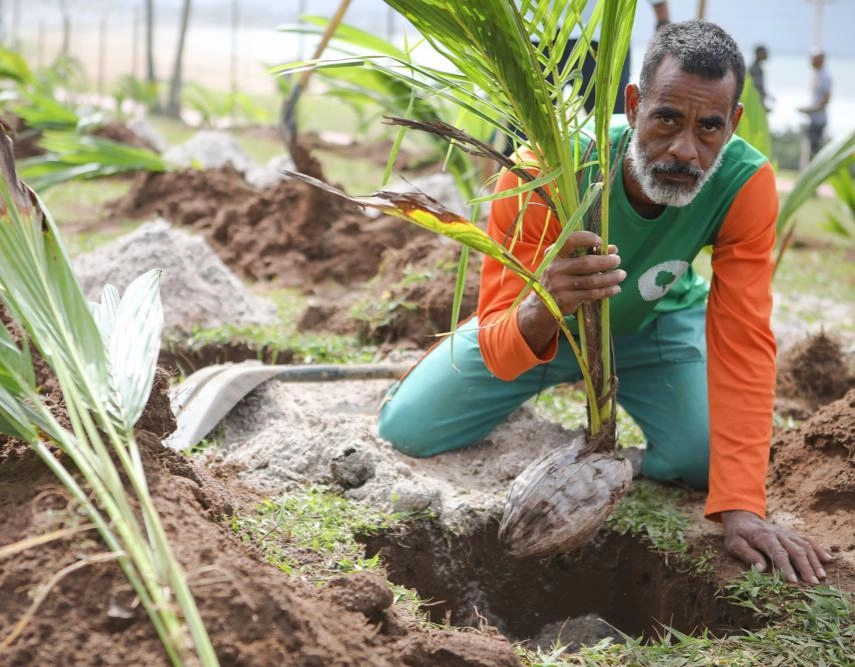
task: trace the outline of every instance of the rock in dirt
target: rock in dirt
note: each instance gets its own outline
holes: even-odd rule
[[[196,328],[216,328],[227,324],[237,326],[271,323],[275,317],[275,305],[268,300],[255,295],[224,265],[203,238],[172,227],[163,219],[143,225],[135,231],[95,250],[75,257],[72,263],[85,294],[91,300],[100,301],[104,285],[112,284],[122,292],[135,277],[153,268],[161,268],[161,292],[165,321],[164,333],[167,338],[186,336]]]
[[[331,579],[323,588],[323,596],[348,610],[360,613],[370,620],[378,621],[377,616],[390,607],[393,603],[393,596],[387,581],[381,576],[368,572],[358,572],[345,576]]]

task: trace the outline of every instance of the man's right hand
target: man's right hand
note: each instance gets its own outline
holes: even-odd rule
[[[603,241],[599,236],[589,231],[577,231],[570,234],[561,250],[543,274],[541,282],[554,298],[564,315],[573,314],[580,305],[616,295],[620,292],[619,284],[626,278],[626,272],[617,268],[620,262],[616,246],[609,246],[609,254],[587,254],[590,248],[599,247]],[[558,324],[536,294],[531,292],[519,307],[517,315],[520,331],[531,349],[537,356],[541,356],[547,349],[558,331]]]

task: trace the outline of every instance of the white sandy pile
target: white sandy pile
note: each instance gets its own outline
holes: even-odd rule
[[[376,380],[315,383],[290,383],[273,380],[252,391],[224,420],[219,448],[208,454],[210,462],[238,464],[241,479],[273,497],[309,484],[323,484],[341,490],[344,496],[383,509],[398,511],[435,511],[440,522],[456,533],[469,534],[480,528],[486,520],[500,516],[511,481],[537,456],[569,442],[573,434],[559,426],[536,416],[524,406],[480,444],[426,459],[416,459],[399,453],[376,435],[376,410],[391,381]]]
[[[161,296],[165,316],[164,336],[171,338],[187,335],[197,328],[214,328],[229,324],[238,326],[271,323],[276,315],[275,304],[252,293],[225,265],[202,237],[174,227],[161,219],[143,225],[133,232],[91,252],[77,256],[72,263],[85,294],[90,300],[100,301],[104,284],[113,284],[121,293],[134,278],[154,268],[161,268]]]
[[[249,185],[260,190],[274,185],[285,178],[280,172],[284,169],[292,170],[294,166],[290,156],[284,153],[273,157],[264,165],[260,165],[242,150],[231,134],[221,131],[204,130],[197,133],[184,143],[171,148],[163,155],[167,161],[181,168],[217,169],[230,164],[243,175]]]

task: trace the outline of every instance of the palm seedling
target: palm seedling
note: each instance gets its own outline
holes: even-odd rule
[[[613,151],[609,141],[609,123],[630,36],[635,0],[597,0],[589,20],[582,19],[587,0],[466,0],[386,0],[387,4],[404,16],[454,68],[450,72],[389,56],[361,59],[361,64],[407,82],[414,89],[450,101],[522,147],[519,160],[510,160],[492,147],[443,122],[395,118],[392,122],[433,133],[449,141],[454,149],[493,159],[518,177],[518,187],[472,201],[482,202],[504,197],[517,197],[523,210],[537,195],[561,225],[562,232],[538,266],[524,266],[512,253],[526,220],[521,215],[512,237],[504,245],[493,240],[477,226],[418,193],[402,194],[379,192],[372,197],[349,199],[423,226],[494,258],[521,280],[522,292],[517,303],[532,290],[539,296],[557,322],[579,362],[587,397],[589,426],[583,440],[532,463],[513,484],[499,533],[514,555],[545,554],[576,547],[591,536],[630,483],[630,464],[615,458],[615,404],[616,380],[612,363],[608,300],[585,306],[576,311],[576,332],[539,279],[571,232],[586,227],[598,233],[605,243],[591,252],[608,252],[609,198]],[[582,82],[580,68],[597,28],[600,32],[594,82]],[[582,31],[564,66],[558,66],[575,27]],[[596,87],[595,107],[591,118],[584,110],[584,100],[591,94]],[[311,178],[295,176],[329,190]]]
[[[8,129],[2,125],[0,149],[0,297],[20,339],[19,344],[5,325],[0,327],[0,430],[29,444],[70,493],[99,532],[107,551],[86,559],[90,561],[115,560],[122,569],[151,620],[172,663],[215,665],[217,660],[181,568],[172,553],[148,489],[134,426],[145,408],[153,382],[163,319],[158,286],[159,272],[153,269],[133,282],[120,300],[117,290],[107,285],[101,304],[88,304],[76,279],[55,223],[37,196],[17,177]],[[31,348],[39,352],[59,382],[70,428],[64,427],[37,388]],[[8,634],[0,638],[0,654],[25,629],[32,608]],[[26,544],[3,547],[6,554],[26,548]]]

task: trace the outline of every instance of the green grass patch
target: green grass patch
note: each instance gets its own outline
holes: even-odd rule
[[[131,189],[132,178],[125,176],[119,176],[88,180],[78,180],[59,184],[49,189],[41,195],[46,205],[58,223],[91,224],[102,222],[105,217],[105,208],[108,203],[126,196]]]
[[[750,609],[766,626],[718,638],[706,631],[689,635],[664,625],[659,636],[653,640],[623,635],[621,644],[607,639],[571,655],[558,642],[548,651],[530,651],[520,646],[517,651],[522,663],[530,667],[567,667],[573,665],[605,667],[632,665],[647,667],[733,666],[786,667],[795,665],[805,667],[855,665],[855,628],[851,596],[831,587],[799,587],[788,584],[777,572],[766,574],[752,569],[721,587],[720,595],[733,604]],[[685,534],[690,520],[677,506],[682,492],[649,482],[636,482],[608,520],[611,529],[640,536],[659,550],[676,557],[680,563],[702,573],[707,571],[708,553],[691,556]]]
[[[275,499],[267,499],[250,515],[232,517],[231,528],[245,541],[256,545],[269,563],[290,575],[299,576],[319,586],[333,578],[361,571],[369,571],[384,576],[379,553],[367,558],[363,545],[357,541],[357,536],[374,534],[399,529],[405,520],[416,518],[413,514],[385,512],[362,505],[322,488],[312,487]],[[418,609],[422,603],[414,590],[390,584],[395,602],[418,622],[428,624],[427,617]]]
[[[337,494],[318,488],[309,488],[274,500],[266,499],[251,516],[236,516],[232,522],[232,527],[244,540],[253,542],[261,549],[267,561],[289,574],[297,574],[316,582],[323,582],[332,577],[363,570],[380,571],[379,556],[365,558],[363,546],[354,538],[358,534],[370,534],[390,530],[401,522],[405,515],[382,512],[360,505]]]
[[[277,363],[277,357],[287,352],[295,363],[368,363],[377,360],[377,347],[362,344],[356,337],[326,333],[302,332],[297,330],[296,324],[306,302],[305,296],[295,289],[281,288],[264,291],[264,296],[273,300],[277,306],[276,321],[265,325],[237,325],[227,324],[219,327],[195,329],[189,338],[180,340],[181,349],[196,350],[211,347],[241,344],[258,351],[259,358],[264,357],[271,363]]]

